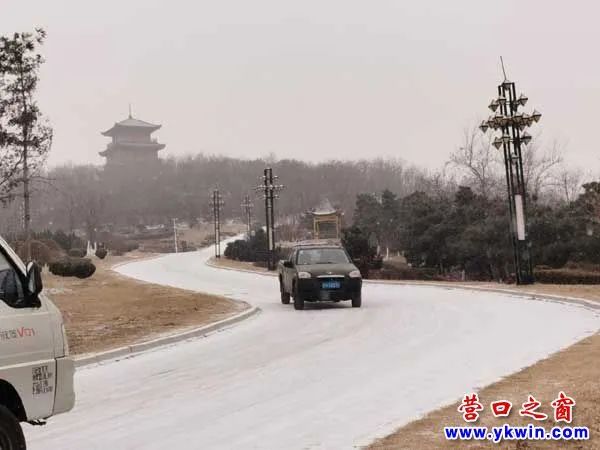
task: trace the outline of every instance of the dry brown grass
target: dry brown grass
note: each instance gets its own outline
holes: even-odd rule
[[[213,236],[214,240],[214,225],[209,223],[205,223],[195,227],[179,231],[178,233],[180,240],[185,240],[189,243],[197,247],[201,247],[202,245],[208,237]],[[246,224],[234,222],[232,223],[228,223],[222,224],[221,229],[222,237],[239,234],[246,231]]]
[[[214,226],[210,223],[202,223],[191,228],[178,230],[178,240],[181,249],[184,240],[190,248],[201,248],[212,244],[214,237]],[[172,235],[170,236],[156,239],[143,239],[138,241],[140,245],[140,249],[145,252],[164,253],[169,253],[174,251],[174,240]],[[233,222],[223,224],[221,228],[222,237],[243,233],[247,227],[241,223]]]
[[[120,257],[108,257],[104,260],[92,259],[97,266],[96,274],[87,279],[67,278],[55,276],[49,273],[44,274],[45,290],[62,312],[72,354],[78,354],[109,349],[189,327],[204,325],[230,316],[250,307],[246,304],[219,297],[137,281],[123,276],[109,269],[120,262],[148,256],[148,254],[133,253]]]

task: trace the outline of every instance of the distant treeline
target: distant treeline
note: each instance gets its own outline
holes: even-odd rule
[[[193,223],[200,217],[211,221],[210,193],[216,186],[220,189],[225,203],[222,214],[223,218],[242,218],[241,205],[244,195],[251,194],[255,206],[254,215],[258,221],[262,221],[264,204],[262,196],[253,190],[259,184],[265,167],[273,167],[279,183],[284,184],[285,188],[277,201],[277,215],[281,218],[299,214],[319,205],[323,199],[327,199],[347,213],[350,220],[356,194],[364,192],[378,192],[386,187],[403,196],[416,190],[429,192],[438,188],[436,178],[425,171],[398,160],[346,161],[333,161],[317,164],[293,160],[272,161],[261,159],[247,160],[216,156],[197,155],[192,157],[162,160],[158,165],[111,171],[98,166],[62,166],[50,170],[37,181],[33,198],[32,222],[34,229],[59,228],[64,230],[83,229],[91,231],[109,223],[115,226],[169,223],[173,217]],[[19,198],[5,208],[0,225],[2,230],[18,228]],[[11,211],[14,215],[11,223]]]

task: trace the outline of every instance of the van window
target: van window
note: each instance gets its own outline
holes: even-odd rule
[[[1,252],[0,255],[0,301],[2,301],[13,308],[17,308],[26,306],[25,297],[22,283],[18,274],[13,266]]]

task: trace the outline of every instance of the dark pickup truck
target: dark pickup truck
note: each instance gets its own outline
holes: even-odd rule
[[[344,248],[338,245],[314,245],[298,245],[293,248],[288,259],[280,261],[278,265],[278,271],[282,304],[289,304],[292,296],[295,309],[300,310],[304,309],[305,302],[330,301],[337,302],[350,299],[353,307],[359,308],[362,302],[361,298],[362,280],[361,274],[348,255]]]

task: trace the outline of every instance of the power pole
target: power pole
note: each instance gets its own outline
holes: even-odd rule
[[[272,168],[265,168],[263,176],[263,184],[256,187],[255,190],[263,192],[265,203],[265,212],[267,239],[267,264],[268,270],[274,270],[275,266],[274,256],[275,244],[274,200],[279,197],[277,193],[285,187],[282,185],[275,185],[274,182],[278,177],[273,175],[273,171]]]
[[[214,189],[212,194],[212,198],[211,205],[213,209],[213,213],[214,233],[215,239],[214,243],[215,247],[215,257],[219,259],[221,255],[220,240],[220,213],[221,209],[224,204],[222,198],[218,189]]]
[[[178,253],[178,243],[177,228],[176,224],[177,220],[177,218],[174,218],[172,219],[173,223],[174,242],[174,245],[175,253]]]
[[[246,221],[247,231],[247,235],[249,239],[251,233],[252,217],[252,210],[254,206],[251,202],[250,197],[249,195],[245,195],[244,200],[241,206],[242,206],[244,213]]]

